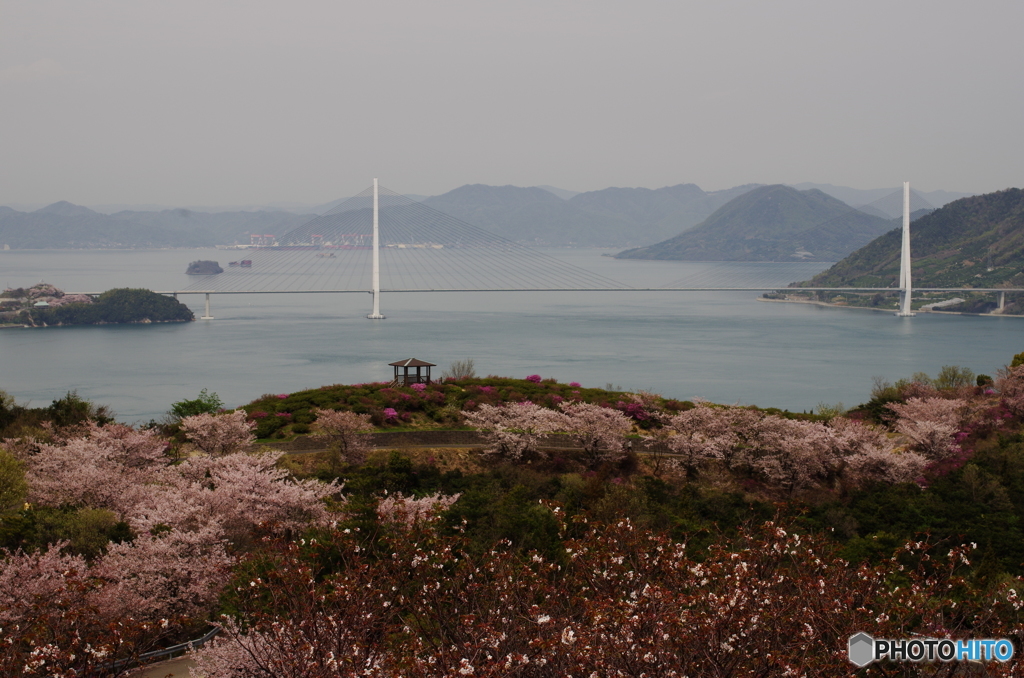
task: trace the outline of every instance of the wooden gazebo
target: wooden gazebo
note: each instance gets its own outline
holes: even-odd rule
[[[437,365],[414,358],[404,360],[391,363],[389,364],[394,367],[394,378],[393,385],[403,385],[407,386],[417,383],[431,384],[431,376],[430,369]],[[414,367],[415,373],[410,372]]]

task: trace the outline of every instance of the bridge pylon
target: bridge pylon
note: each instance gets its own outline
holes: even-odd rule
[[[900,309],[895,315],[902,317],[912,317],[916,315],[911,309],[912,292],[910,237],[910,182],[904,182],[903,222],[900,273]]]
[[[372,269],[371,292],[373,299],[373,308],[371,313],[366,317],[369,319],[385,319],[385,316],[380,313],[380,284],[379,237],[379,210],[378,187],[378,178],[373,178],[373,222],[372,245]]]

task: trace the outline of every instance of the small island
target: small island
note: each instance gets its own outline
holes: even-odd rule
[[[186,271],[187,275],[212,275],[222,273],[223,269],[218,262],[209,260],[198,260],[190,263]]]
[[[195,319],[191,310],[176,299],[144,289],[111,289],[95,297],[82,294],[66,294],[60,289],[45,283],[40,283],[30,288],[19,288],[7,289],[0,293],[0,326],[21,327],[178,322],[187,322]]]

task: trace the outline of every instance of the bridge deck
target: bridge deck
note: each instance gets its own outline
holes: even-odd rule
[[[744,291],[752,292],[777,291],[797,293],[805,291],[852,292],[900,292],[899,288],[885,287],[808,287],[790,288],[768,285],[753,287],[667,287],[647,288],[625,287],[595,288],[471,288],[382,289],[381,293],[464,292],[721,292]],[[174,291],[158,291],[159,294],[305,294],[332,293],[372,293],[369,289],[356,290],[350,289],[292,290],[207,290],[187,289]],[[939,292],[971,292],[975,293],[1024,292],[1024,288],[951,288],[914,288],[914,293]]]

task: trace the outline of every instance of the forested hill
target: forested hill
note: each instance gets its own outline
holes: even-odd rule
[[[165,210],[158,212],[124,211],[108,215],[64,201],[30,212],[23,212],[0,206],[0,247],[6,245],[13,249],[79,248],[208,247],[221,244],[248,243],[251,233],[282,234],[309,220],[312,216],[281,212],[230,212],[208,213],[181,209]]]
[[[781,185],[771,185],[754,189],[734,199],[717,210],[699,225],[672,238],[648,247],[625,251],[619,254],[619,258],[710,261],[833,261],[864,245],[893,227],[889,220],[866,214],[816,189],[804,191]]]
[[[1003,191],[957,200],[911,223],[912,274],[915,287],[987,287],[1024,285],[1024,190],[1012,188]],[[809,281],[796,285],[815,286],[855,286],[878,287],[898,285],[901,242],[901,230],[897,228],[876,239]]]

